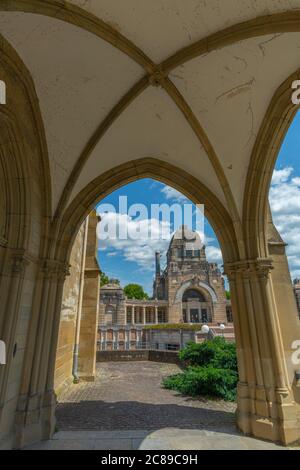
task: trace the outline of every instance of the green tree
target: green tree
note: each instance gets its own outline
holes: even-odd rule
[[[225,293],[227,301],[228,300],[232,299],[231,298],[231,294],[230,291],[226,290]]]
[[[100,286],[104,286],[104,285],[108,284],[109,280],[108,276],[103,272],[101,272],[100,279]]]
[[[120,285],[120,281],[119,280],[114,278],[110,278],[103,272],[101,272],[100,279],[100,287],[107,285],[109,283],[117,284]]]
[[[131,283],[131,284],[126,285],[124,288],[124,292],[128,299],[136,299],[140,300],[145,299],[149,299],[149,297],[145,291],[144,293],[144,290],[142,286],[138,284]]]
[[[101,272],[100,279],[100,287],[107,285],[109,283],[117,284],[120,285],[120,281],[119,280],[114,278],[110,278],[103,272]]]

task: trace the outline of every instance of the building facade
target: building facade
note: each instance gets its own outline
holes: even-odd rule
[[[167,253],[167,266],[161,273],[160,264],[160,254],[156,252],[156,269],[153,293],[153,297],[158,299],[167,301],[168,305],[168,318],[171,323],[227,323],[226,308],[226,297],[225,293],[224,280],[216,263],[208,263],[206,256],[205,247],[202,243],[199,234],[191,230],[186,226],[181,226],[175,233],[172,238]]]
[[[168,248],[166,269],[161,270],[160,263],[160,252],[155,252],[155,274],[152,299],[146,300],[127,299],[122,288],[114,279],[101,288],[99,312],[99,349],[134,349],[145,346],[149,341],[149,333],[144,332],[144,327],[159,324],[196,324],[205,323],[211,325],[232,323],[231,305],[226,299],[224,281],[217,264],[207,262],[205,248],[202,244],[198,234],[190,230],[185,226],[181,226],[175,233]],[[161,347],[157,338],[155,343]]]

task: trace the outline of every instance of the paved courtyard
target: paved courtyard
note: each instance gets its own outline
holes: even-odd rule
[[[194,429],[210,426],[228,425],[234,423],[235,404],[221,401],[198,400],[182,396],[175,392],[161,388],[162,378],[181,370],[175,365],[150,362],[111,362],[98,364],[95,383],[82,383],[71,387],[60,399],[57,411],[57,426],[59,430],[92,430],[107,431],[120,430],[159,429],[166,427],[176,427]]]
[[[76,449],[121,450],[138,449],[155,450],[238,449],[242,450],[253,449],[282,449],[282,447],[241,435],[235,428],[234,419],[235,404],[226,402],[184,397],[175,392],[161,388],[162,378],[180,370],[178,366],[151,362],[131,362],[113,363],[98,363],[95,382],[72,385],[70,389],[60,397],[57,412],[57,423],[58,431],[51,440],[31,446],[30,449]]]

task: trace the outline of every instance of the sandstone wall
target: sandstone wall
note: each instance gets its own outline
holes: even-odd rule
[[[80,281],[80,275],[82,267],[82,252],[84,240],[84,223],[80,229],[74,243],[71,254],[70,261],[70,274],[66,279],[64,288],[60,323],[55,370],[55,390],[58,395],[72,380],[73,353],[75,336],[76,323],[78,308]]]

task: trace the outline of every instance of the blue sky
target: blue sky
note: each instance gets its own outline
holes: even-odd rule
[[[292,277],[300,276],[300,167],[299,163],[300,151],[300,113],[298,112],[289,129],[280,151],[274,172],[270,192],[270,200],[274,221],[282,236],[288,244],[287,250]],[[192,204],[182,194],[170,187],[151,179],[143,179],[124,186],[101,201],[101,205],[97,207],[98,212],[105,213],[106,221],[113,222],[114,226],[121,230],[127,228],[142,230],[146,226],[156,233],[162,227],[170,229],[170,235],[174,228],[174,218],[169,221],[163,218],[151,217],[151,204]],[[130,239],[120,239],[117,232],[116,239],[99,240],[99,248],[98,255],[101,269],[110,277],[118,278],[123,286],[132,282],[142,284],[147,292],[151,295],[154,269],[154,254],[157,249],[164,253],[168,245],[169,239],[149,239],[149,237],[142,237],[138,240]],[[208,221],[205,218],[204,229],[206,250],[208,260],[222,264],[221,252],[215,235]],[[143,203],[148,211],[147,215],[140,213],[138,218],[128,216],[119,206],[120,196],[127,196],[127,206]],[[102,230],[107,230],[107,224],[102,225]],[[102,206],[108,204],[113,205],[115,214],[110,206]],[[166,259],[162,255],[162,266]]]

